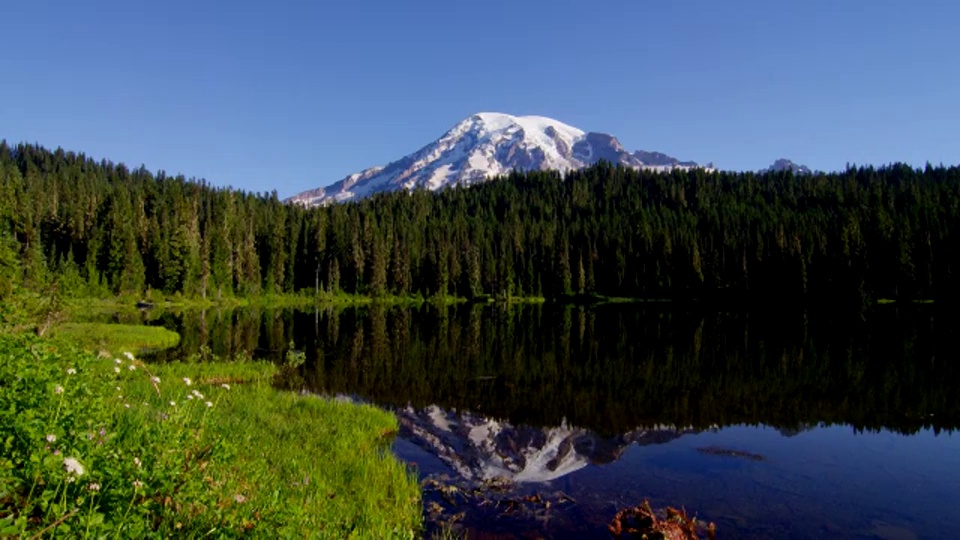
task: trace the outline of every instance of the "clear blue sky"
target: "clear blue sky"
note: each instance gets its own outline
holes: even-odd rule
[[[728,169],[759,169],[784,156],[824,171],[842,169],[846,163],[960,163],[960,2],[859,0],[749,1],[576,1],[553,0],[284,2],[214,1],[32,1],[4,2],[0,17],[0,138],[86,152],[93,157],[208,179],[211,183],[258,191],[276,190],[283,196],[336,181],[347,174],[395,159],[420,148],[475,111],[546,115],[581,128],[615,134],[628,149],[656,150]]]

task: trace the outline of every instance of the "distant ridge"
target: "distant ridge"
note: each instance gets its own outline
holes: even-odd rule
[[[773,164],[762,172],[770,172],[791,171],[795,174],[812,174],[812,170],[804,165],[797,164],[788,159],[781,158],[776,160]]]

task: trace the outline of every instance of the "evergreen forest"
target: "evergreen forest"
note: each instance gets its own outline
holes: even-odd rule
[[[319,291],[373,296],[537,297],[560,298],[599,296],[643,298],[857,302],[887,298],[902,300],[956,300],[960,295],[960,167],[849,167],[843,172],[796,175],[790,172],[738,173],[697,170],[660,173],[633,170],[605,163],[563,175],[553,171],[516,173],[496,181],[434,193],[422,191],[385,193],[357,202],[310,209],[285,203],[273,193],[249,193],[210,185],[206,181],[136,169],[60,149],[0,144],[0,298],[19,285],[39,290],[55,285],[67,294],[87,296],[142,295],[152,291],[206,298]]]

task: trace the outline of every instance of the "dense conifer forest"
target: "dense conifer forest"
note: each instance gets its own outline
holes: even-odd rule
[[[679,171],[664,174],[631,170],[604,164],[563,176],[554,172],[515,173],[499,181],[439,192],[386,193],[355,203],[311,209],[285,204],[274,194],[253,194],[212,186],[204,181],[135,169],[72,152],[0,142],[0,298],[15,284],[39,288],[55,283],[63,291],[77,295],[144,294],[150,290],[205,298],[312,290],[370,295],[539,296],[554,298],[581,294],[630,297],[864,301],[881,298],[942,300],[960,298],[960,167],[930,167],[919,170],[900,164],[809,175]]]

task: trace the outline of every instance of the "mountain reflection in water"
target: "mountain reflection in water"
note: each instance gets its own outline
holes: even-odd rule
[[[960,519],[949,505],[960,498],[960,441],[951,434],[960,424],[960,325],[956,313],[934,306],[880,306],[861,313],[803,311],[714,311],[688,306],[633,304],[592,307],[475,305],[407,308],[378,306],[310,312],[282,310],[211,311],[161,315],[154,321],[182,332],[180,355],[207,349],[223,357],[242,351],[281,361],[290,344],[306,353],[307,363],[288,386],[328,395],[348,395],[395,410],[402,426],[398,453],[426,474],[443,470],[470,483],[505,477],[521,490],[563,492],[577,501],[525,521],[504,521],[490,513],[463,520],[492,533],[536,529],[556,538],[604,535],[605,523],[619,508],[649,497],[655,506],[681,505],[718,524],[724,537],[883,538],[892,531],[903,537],[960,537]]]
[[[616,461],[628,445],[665,443],[693,430],[680,430],[666,426],[633,430],[614,437],[604,438],[588,430],[562,425],[551,427],[514,426],[509,423],[465,412],[449,412],[434,405],[421,410],[408,407],[396,411],[400,424],[400,436],[439,458],[464,479],[470,481],[484,481],[501,480],[514,483],[547,482],[579,470],[588,465],[601,465]]]

